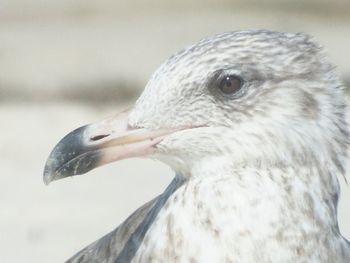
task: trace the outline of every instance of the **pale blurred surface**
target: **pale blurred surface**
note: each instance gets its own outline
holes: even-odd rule
[[[302,31],[312,35],[327,48],[342,77],[350,81],[350,63],[348,58],[350,43],[350,2],[346,0],[326,1],[273,1],[193,1],[189,3],[185,1],[120,1],[74,0],[46,1],[0,0],[0,116],[2,123],[0,142],[0,262],[62,262],[78,250],[113,229],[137,207],[161,192],[172,177],[172,171],[163,164],[148,160],[131,159],[94,170],[87,175],[59,181],[47,187],[42,183],[42,172],[45,161],[52,147],[67,133],[77,127],[114,114],[133,101],[141,91],[149,76],[157,66],[174,52],[206,36],[219,32],[244,29],[263,28],[285,31]],[[345,236],[350,237],[350,191],[341,178],[343,189],[339,208],[340,226]]]

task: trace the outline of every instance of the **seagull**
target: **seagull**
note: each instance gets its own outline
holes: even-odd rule
[[[249,30],[223,33],[202,40],[170,57],[155,71],[133,108],[103,121],[78,128],[63,138],[55,147],[48,158],[44,171],[45,184],[67,177],[86,173],[99,166],[130,157],[145,157],[159,160],[174,169],[174,179],[162,194],[147,203],[133,213],[116,229],[74,255],[68,262],[101,262],[105,263],[146,262],[227,262],[253,263],[350,262],[350,243],[340,233],[337,220],[337,204],[340,191],[337,177],[345,177],[349,136],[343,87],[335,70],[321,46],[306,34],[278,32],[267,30]]]

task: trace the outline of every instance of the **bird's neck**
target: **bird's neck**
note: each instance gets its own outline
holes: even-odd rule
[[[227,160],[221,158],[217,158],[193,167],[189,180],[201,184],[208,184],[213,186],[211,191],[209,188],[206,195],[211,195],[212,199],[225,195],[230,196],[220,200],[216,200],[220,203],[225,202],[229,205],[240,207],[240,209],[233,211],[233,213],[244,214],[249,214],[249,211],[257,216],[268,216],[273,221],[273,215],[264,215],[265,211],[271,206],[279,217],[283,217],[290,218],[300,214],[306,218],[302,221],[312,224],[316,222],[320,223],[320,226],[338,231],[337,216],[337,207],[339,191],[339,186],[336,173],[320,165],[292,166],[283,166],[267,167],[262,165],[237,167],[232,163]],[[225,186],[220,183],[221,180],[226,182]],[[260,208],[251,204],[261,204]],[[275,222],[284,222],[280,220]],[[217,193],[221,190],[221,194]]]
[[[165,257],[176,260],[168,262],[187,262],[191,256],[201,262],[234,262],[240,258],[239,262],[304,262],[303,258],[307,259],[314,258],[315,251],[319,251],[315,262],[344,262],[337,259],[333,261],[334,255],[339,255],[346,241],[333,242],[341,238],[338,231],[336,215],[336,202],[338,190],[337,181],[327,180],[320,176],[318,169],[311,167],[307,168],[301,167],[297,169],[289,168],[283,169],[279,168],[259,169],[249,167],[241,168],[217,167],[189,176],[178,176],[163,194],[160,200],[164,200],[164,204],[155,218],[142,246],[135,262],[144,262],[143,257],[157,259],[160,263]],[[327,246],[330,242],[339,245],[330,251]],[[211,167],[215,167],[215,163],[211,163]]]

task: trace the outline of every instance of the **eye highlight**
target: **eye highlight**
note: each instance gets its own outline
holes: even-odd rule
[[[229,95],[229,94],[233,94],[240,90],[242,86],[243,82],[242,82],[241,78],[235,75],[228,75],[224,77],[219,84],[218,88],[219,88],[222,93]]]

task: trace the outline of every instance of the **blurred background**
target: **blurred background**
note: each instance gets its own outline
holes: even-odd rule
[[[350,36],[350,0],[210,0],[178,1],[162,0],[153,1],[71,0],[50,1],[38,0],[0,0],[0,117],[1,121],[0,152],[0,262],[62,262],[83,247],[113,229],[136,208],[162,191],[174,174],[163,164],[148,160],[127,160],[97,169],[84,176],[58,181],[47,187],[42,183],[42,173],[46,158],[54,145],[67,133],[77,127],[112,115],[131,104],[141,92],[151,73],[169,56],[180,49],[202,38],[216,33],[235,30],[264,28],[283,31],[299,31],[309,33],[325,46],[346,85],[350,83],[350,62],[349,58]],[[342,199],[339,207],[340,227],[345,236],[350,237],[350,188],[340,179],[342,186]]]

